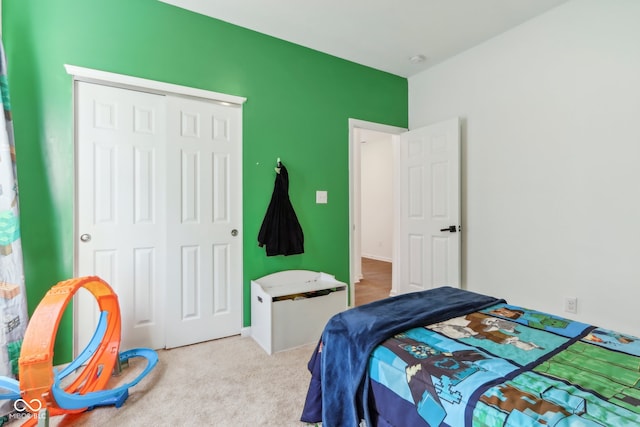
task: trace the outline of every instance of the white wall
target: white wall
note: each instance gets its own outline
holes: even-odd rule
[[[463,281],[467,289],[505,298],[512,303],[557,314],[640,336],[640,326],[636,314],[640,298],[640,24],[640,0],[574,0],[429,70],[409,79],[409,124],[412,129],[458,115],[463,119]],[[563,313],[563,299],[568,296],[578,297],[578,315]]]
[[[391,135],[373,131],[363,131],[362,135],[367,142],[361,144],[361,223],[362,231],[361,248],[363,257],[392,262],[393,224],[393,151]]]

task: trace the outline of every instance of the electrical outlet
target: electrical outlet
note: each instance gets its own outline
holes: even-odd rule
[[[565,303],[564,308],[565,312],[576,314],[577,312],[577,297],[566,297],[565,299]]]

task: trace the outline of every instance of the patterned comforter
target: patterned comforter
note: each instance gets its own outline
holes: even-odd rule
[[[427,326],[410,329],[392,336],[375,348],[369,357],[368,372],[370,383],[369,395],[372,424],[383,426],[588,426],[640,426],[640,340],[631,336],[504,303],[500,303],[484,309]]]

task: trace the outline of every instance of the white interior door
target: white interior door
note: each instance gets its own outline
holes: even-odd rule
[[[402,293],[428,289],[444,285],[459,287],[461,270],[460,253],[461,244],[460,229],[460,130],[459,118],[450,120],[407,132],[401,135],[400,151],[400,226],[398,267],[400,276],[397,290]]]
[[[167,330],[166,342],[168,348],[240,333],[242,283],[241,270],[242,248],[238,231],[241,226],[241,138],[240,109],[192,99],[169,98],[168,119],[168,197],[172,202],[168,209],[168,260],[173,266],[167,273],[168,285]]]
[[[122,319],[122,349],[141,346],[155,348],[164,347],[164,337],[165,251],[165,183],[165,152],[166,138],[164,129],[165,101],[164,96],[81,82],[76,85],[77,161],[77,207],[78,253],[77,276],[97,275],[109,283],[118,295]],[[97,305],[89,292],[82,290],[78,295],[75,314],[76,338],[76,353],[88,343],[96,328],[98,316]]]
[[[77,276],[98,275],[109,283],[118,294],[122,318],[122,348],[142,347],[159,348],[180,346],[239,333],[241,327],[242,287],[242,241],[238,231],[241,227],[241,107],[226,106],[198,99],[147,93],[78,81],[76,89],[77,167]],[[74,315],[76,353],[84,348],[95,330],[98,318],[97,305],[89,293],[81,290],[77,295]]]

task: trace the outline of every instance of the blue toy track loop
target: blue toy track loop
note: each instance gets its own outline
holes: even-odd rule
[[[73,409],[92,408],[98,406],[107,406],[114,405],[119,408],[128,397],[128,389],[134,386],[154,368],[158,361],[157,353],[154,350],[145,348],[136,348],[120,353],[119,358],[120,362],[125,362],[134,357],[143,357],[147,359],[147,365],[143,371],[132,381],[114,389],[91,392],[85,394],[69,393],[65,392],[60,386],[60,382],[63,377],[56,376],[52,388],[52,392],[57,404],[62,408],[67,409]]]

